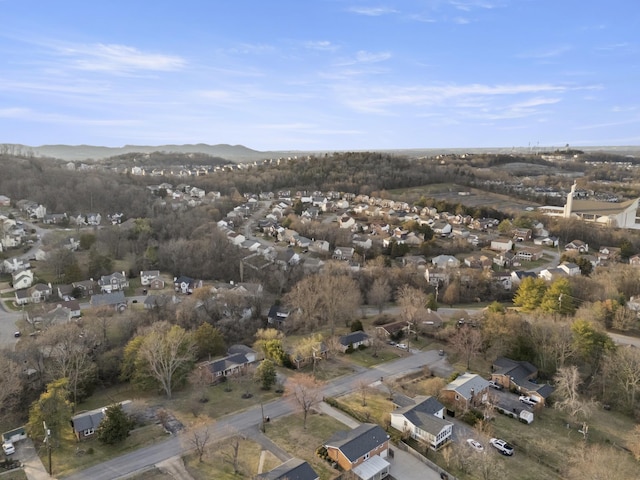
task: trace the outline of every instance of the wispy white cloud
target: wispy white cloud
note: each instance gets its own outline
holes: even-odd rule
[[[506,96],[565,92],[568,88],[562,85],[544,84],[485,85],[481,84],[470,84],[468,85],[451,85],[400,87],[395,86],[377,87],[367,89],[362,87],[347,87],[341,92],[346,104],[355,110],[379,113],[388,113],[387,108],[410,105],[417,106],[442,105],[449,103],[451,107],[457,107],[457,102],[467,102],[483,103],[487,98]],[[556,102],[550,98],[545,100],[541,99],[523,101],[521,108],[528,104],[533,107],[535,102],[550,104]]]
[[[348,9],[349,12],[354,13],[359,15],[370,16],[379,16],[397,13],[397,10],[390,7],[378,6],[380,7],[352,7]]]
[[[103,119],[89,118],[85,116],[76,116],[64,114],[42,112],[29,108],[15,107],[11,108],[0,109],[0,118],[8,118],[26,121],[30,121],[42,123],[50,123],[74,125],[105,126],[132,126],[140,123],[133,120],[121,118],[113,119]]]
[[[336,51],[341,47],[329,41],[309,41],[304,43],[304,46],[309,49],[315,50],[326,51]]]
[[[518,109],[523,109],[536,107],[544,105],[556,104],[562,100],[559,98],[554,98],[536,97],[531,99],[513,104],[511,108]]]
[[[455,17],[454,19],[453,17],[453,22],[460,25],[463,25],[471,23],[471,20],[467,18],[461,17]]]
[[[341,67],[354,65],[359,64],[371,64],[383,62],[391,58],[392,54],[389,52],[371,52],[363,50],[355,52],[355,56],[349,58],[343,59],[338,61],[335,65]]]
[[[467,0],[463,1],[459,0],[450,0],[448,3],[457,9],[463,11],[470,11],[478,9],[493,9],[504,6],[502,2],[491,2],[483,0]]]
[[[115,44],[102,44],[98,44],[58,47],[57,54],[70,59],[70,65],[76,69],[114,73],[129,73],[139,71],[173,71],[182,69],[188,62],[179,56],[143,52],[134,47]]]

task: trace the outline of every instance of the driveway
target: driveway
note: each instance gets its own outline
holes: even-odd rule
[[[55,480],[54,477],[50,476],[37,453],[33,443],[31,439],[26,439],[15,443],[16,450],[15,457],[23,463],[25,473],[28,479],[29,480]],[[55,472],[55,464],[54,467],[54,474]]]

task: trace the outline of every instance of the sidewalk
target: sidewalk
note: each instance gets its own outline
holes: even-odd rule
[[[23,464],[25,473],[29,480],[55,480],[55,477],[50,476],[43,463],[38,455],[31,439],[26,439],[15,443],[17,456]],[[55,464],[54,466],[54,473],[55,471]]]

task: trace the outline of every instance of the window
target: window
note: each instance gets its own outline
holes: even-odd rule
[[[83,431],[83,433],[84,436],[89,436],[94,434],[95,433],[95,429],[94,428],[90,428]]]
[[[369,459],[369,453],[366,453],[363,458],[363,460],[367,461],[365,460]]]

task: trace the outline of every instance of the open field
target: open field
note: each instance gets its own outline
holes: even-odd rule
[[[411,199],[418,200],[423,196],[452,203],[459,203],[469,207],[484,207],[493,208],[497,210],[512,213],[524,211],[528,207],[537,207],[539,205],[532,202],[521,200],[505,195],[485,191],[454,184],[435,184],[403,189],[391,190],[388,192],[395,198]]]

